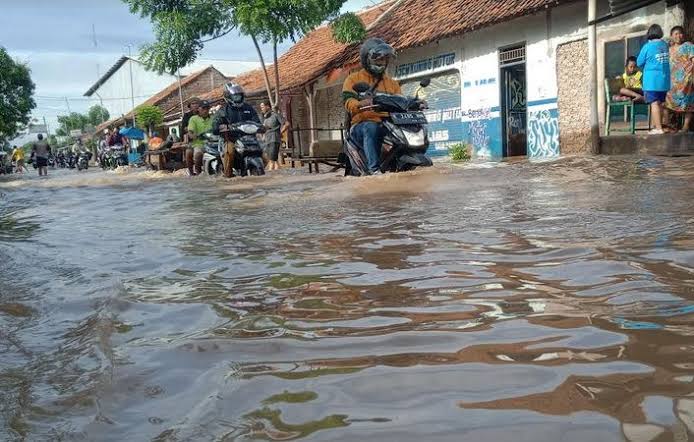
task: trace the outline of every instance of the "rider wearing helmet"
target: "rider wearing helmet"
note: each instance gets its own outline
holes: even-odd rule
[[[398,82],[392,79],[386,72],[388,66],[394,55],[394,49],[380,38],[371,38],[362,45],[360,52],[360,58],[362,69],[348,76],[343,85],[343,96],[344,106],[351,116],[351,134],[354,140],[364,151],[367,161],[367,167],[370,173],[380,173],[379,165],[382,143],[382,136],[380,123],[385,115],[370,109],[362,109],[372,105],[372,98],[368,97],[360,100],[358,93],[354,90],[354,86],[359,83],[367,83],[371,88],[371,92],[381,92],[391,94],[401,94],[401,88]]]
[[[216,112],[213,124],[213,134],[218,135],[227,130],[229,125],[245,121],[253,121],[260,124],[260,120],[258,115],[254,108],[245,102],[245,93],[243,89],[240,85],[233,83],[228,83],[224,85],[223,95],[225,104]],[[228,144],[225,152],[223,161],[224,169],[224,174],[227,178],[232,176],[234,148]],[[233,142],[236,140],[227,140],[227,142]]]

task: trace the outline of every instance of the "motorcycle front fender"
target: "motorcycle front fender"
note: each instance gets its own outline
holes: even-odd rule
[[[410,170],[419,167],[429,167],[433,165],[433,163],[430,158],[425,155],[421,153],[410,153],[399,156],[396,161],[398,171]]]
[[[253,174],[253,170],[257,171],[257,175],[264,175],[265,172],[262,157],[256,156],[249,156],[245,158],[245,163],[246,169],[249,173]]]

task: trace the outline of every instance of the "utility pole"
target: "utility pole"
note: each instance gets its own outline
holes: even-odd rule
[[[179,96],[181,111],[181,119],[183,119],[185,113],[184,109],[182,92],[180,68],[177,70],[178,86],[179,92]],[[182,139],[183,137],[183,132],[177,135]],[[186,131],[186,128],[182,128],[182,132]]]
[[[50,134],[49,125],[48,127],[47,121],[45,116],[43,116],[43,119],[44,125],[46,129],[46,136],[48,137]]]
[[[129,61],[128,59],[129,67],[130,82],[131,98],[131,107],[133,115],[133,127],[136,127],[135,120],[135,114],[134,91],[133,80],[132,63],[131,52],[132,44],[128,44],[128,53]]]
[[[590,71],[589,80],[590,106],[590,131],[591,150],[593,154],[600,154],[599,122],[598,111],[597,52],[597,36],[595,20],[597,13],[597,0],[588,0],[588,62]]]
[[[69,114],[71,114],[71,111],[69,103],[68,97],[64,97],[65,99],[66,104],[68,111]]]

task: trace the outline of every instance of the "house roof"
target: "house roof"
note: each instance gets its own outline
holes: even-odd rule
[[[109,69],[106,73],[99,78],[87,91],[84,95],[88,97],[93,95],[117,70],[129,59],[135,62],[140,62],[133,58],[126,56],[121,56]]]
[[[358,14],[367,28],[369,36],[383,38],[399,51],[484,28],[520,17],[529,15],[578,0],[388,0]],[[280,77],[283,91],[294,89],[314,80],[332,69],[358,62],[359,45],[346,45],[335,42],[329,26],[322,26],[306,36],[279,59]],[[257,69],[237,77],[235,81],[242,85],[249,95],[263,93],[265,88],[262,70]],[[222,98],[221,88],[208,94],[204,98],[215,101]],[[269,67],[271,85],[275,83]]]
[[[280,57],[278,61],[281,85],[283,90],[289,90],[301,86],[323,74],[332,60],[351,46],[336,42],[333,38],[330,26],[325,25],[316,29],[307,35]],[[235,77],[235,81],[245,89],[247,94],[251,95],[264,92],[265,86],[262,69],[256,69]],[[357,14],[367,27],[397,2],[393,0],[387,0],[375,6],[361,11]],[[216,101],[222,98],[222,87],[202,97],[209,100]],[[268,66],[271,84],[274,85],[274,75],[272,66]]]
[[[140,105],[152,105],[157,106],[173,95],[177,95],[179,88],[179,82],[175,81],[158,93],[149,98]],[[187,85],[196,80],[204,74],[208,73],[212,70],[218,72],[220,76],[224,77],[225,76],[213,66],[209,66],[180,79],[180,85],[181,89],[184,89]],[[134,109],[125,115],[112,119],[97,126],[96,131],[98,132],[115,124],[124,122],[133,118]],[[167,114],[170,109],[162,109],[163,114]],[[193,97],[185,98],[185,92],[184,95],[184,103]]]
[[[393,46],[397,52],[410,48],[425,45],[433,42],[478,30],[565,4],[578,0],[403,0],[384,17],[369,32],[369,37],[380,37]],[[331,65],[334,67],[358,61],[358,47],[355,46],[334,59]]]

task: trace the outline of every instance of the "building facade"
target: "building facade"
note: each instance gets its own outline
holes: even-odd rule
[[[424,45],[400,50],[390,73],[402,83],[404,93],[413,93],[422,78],[431,78],[431,85],[423,91],[430,108],[427,112],[432,155],[446,155],[451,145],[463,143],[469,146],[476,158],[495,159],[522,155],[531,158],[548,158],[563,154],[590,153],[589,88],[589,71],[587,49],[587,1],[576,1],[545,9],[541,12],[504,21],[495,25]],[[600,114],[604,115],[605,98],[602,79],[617,76],[623,72],[626,56],[637,54],[645,40],[646,29],[653,23],[660,24],[667,33],[672,26],[684,24],[684,6],[679,2],[661,1],[598,25],[598,93]],[[347,73],[328,81],[329,74],[315,81],[315,127],[339,128],[344,119],[339,92]],[[339,131],[317,133],[315,137],[336,139]],[[608,13],[608,2],[601,2],[598,16]]]

